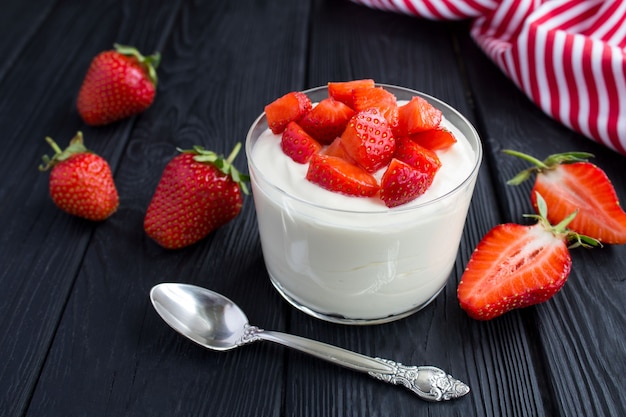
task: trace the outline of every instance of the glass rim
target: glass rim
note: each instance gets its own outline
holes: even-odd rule
[[[330,212],[345,213],[360,215],[372,215],[404,213],[431,206],[455,194],[466,187],[476,177],[480,168],[483,155],[482,142],[474,126],[457,110],[445,102],[428,94],[415,90],[390,84],[376,83],[374,86],[392,90],[400,90],[406,93],[419,96],[427,100],[437,108],[443,112],[445,117],[458,129],[464,134],[475,152],[474,164],[469,174],[456,186],[444,194],[431,200],[421,203],[397,206],[392,208],[383,207],[379,210],[360,210],[335,208],[312,202],[292,194],[284,189],[273,184],[265,177],[252,157],[252,145],[254,132],[264,123],[264,127],[259,133],[255,139],[268,128],[265,118],[265,112],[261,113],[254,121],[248,131],[245,142],[245,150],[249,168],[253,168],[254,173],[250,172],[251,177],[254,175],[260,177],[270,188],[287,197],[302,204]],[[327,89],[327,84],[301,91],[307,95]],[[449,119],[448,114],[454,115],[463,126],[454,123]],[[476,144],[475,150],[472,142]],[[468,128],[469,132],[463,130]],[[353,198],[362,198],[356,196]]]

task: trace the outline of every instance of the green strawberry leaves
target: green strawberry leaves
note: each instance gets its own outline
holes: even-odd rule
[[[530,177],[533,173],[537,173],[546,170],[550,169],[561,164],[565,164],[579,162],[586,162],[590,158],[594,157],[594,154],[583,152],[569,152],[549,155],[544,161],[542,161],[529,155],[513,150],[506,149],[502,151],[509,155],[518,157],[531,163],[533,166],[522,171],[506,183],[510,185],[519,185]]]
[[[185,153],[194,154],[194,160],[201,163],[210,164],[216,167],[222,173],[231,177],[233,181],[239,185],[244,194],[248,195],[249,193],[246,183],[250,181],[249,175],[241,173],[232,163],[236,157],[240,150],[242,145],[239,141],[233,149],[227,158],[212,151],[208,150],[201,146],[195,145],[192,149],[186,150],[178,148],[178,152]]]
[[[43,172],[48,170],[58,163],[63,161],[78,153],[85,153],[90,151],[85,146],[83,142],[83,135],[81,131],[78,131],[74,137],[70,141],[69,145],[66,149],[62,150],[52,138],[48,137],[45,138],[46,142],[52,147],[55,153],[51,158],[47,155],[42,156],[43,163],[39,166],[39,170]]]
[[[114,47],[117,52],[123,55],[135,58],[146,71],[148,74],[149,78],[156,87],[158,79],[156,70],[160,64],[161,56],[159,52],[155,52],[154,54],[147,56],[142,55],[135,47],[116,43],[115,42]]]
[[[568,248],[571,249],[578,247],[588,248],[602,246],[600,241],[594,238],[580,234],[569,229],[568,228],[569,223],[577,216],[578,210],[575,211],[555,225],[551,225],[548,219],[548,206],[545,200],[541,194],[536,191],[536,197],[538,214],[524,214],[523,217],[536,219],[546,230],[550,230],[555,236],[564,236],[568,243]]]

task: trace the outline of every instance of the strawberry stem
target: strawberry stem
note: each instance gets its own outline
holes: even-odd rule
[[[576,216],[579,213],[577,209],[555,226],[551,225],[547,218],[548,210],[547,204],[541,194],[536,191],[536,196],[537,206],[539,214],[525,214],[524,217],[537,219],[546,230],[550,231],[556,236],[563,237],[568,243],[568,248],[584,247],[587,248],[598,246],[602,247],[601,242],[591,237],[574,232],[567,228],[567,227]]]
[[[148,74],[148,76],[152,83],[156,86],[158,81],[158,78],[156,70],[160,64],[161,56],[159,52],[155,52],[154,54],[147,56],[142,55],[136,48],[132,46],[115,43],[114,47],[117,52],[123,55],[135,58]]]
[[[505,149],[502,153],[518,157],[531,163],[533,166],[522,171],[506,183],[510,185],[519,185],[527,179],[534,173],[539,173],[543,171],[552,169],[561,164],[565,164],[579,162],[585,162],[590,158],[595,156],[593,154],[584,152],[569,152],[549,155],[543,162],[532,156],[515,150]]]
[[[52,147],[55,152],[55,154],[59,154],[62,153],[62,150],[54,140],[50,137],[46,137],[45,139],[48,144]]]
[[[242,145],[239,141],[226,159],[212,151],[206,149],[199,145],[193,146],[191,150],[185,150],[178,148],[179,152],[194,154],[194,160],[201,163],[210,164],[218,168],[220,172],[231,177],[233,181],[239,185],[244,194],[248,195],[249,193],[246,183],[250,181],[249,175],[241,173],[232,163],[236,157],[240,150]]]
[[[74,137],[70,141],[69,145],[66,149],[62,150],[56,142],[50,137],[45,138],[46,142],[51,146],[55,153],[51,158],[47,155],[42,156],[43,163],[39,167],[40,172],[46,171],[58,163],[68,159],[75,154],[89,152],[89,151],[85,146],[83,142],[83,135],[81,131],[78,131]]]
[[[229,164],[233,162],[240,150],[242,145],[240,144],[242,143],[238,142],[233,149],[227,158],[226,161]]]
[[[532,156],[518,151],[507,149],[503,150],[503,152],[509,155],[518,157],[527,161],[531,163],[540,168],[549,168],[544,163],[538,159]]]

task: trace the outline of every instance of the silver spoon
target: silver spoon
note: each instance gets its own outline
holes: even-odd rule
[[[246,315],[235,303],[220,294],[194,285],[174,283],[161,283],[151,289],[150,296],[153,306],[164,321],[179,333],[206,348],[221,351],[229,350],[254,341],[263,340],[274,342],[309,354],[347,368],[367,373],[373,377],[389,383],[403,385],[423,399],[431,401],[443,401],[461,397],[469,392],[469,387],[438,368],[431,366],[406,366],[390,360],[370,357],[320,342],[292,335],[271,331],[265,331],[255,326],[249,325]]]

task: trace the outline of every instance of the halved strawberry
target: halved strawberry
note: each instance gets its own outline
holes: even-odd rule
[[[295,162],[302,163],[306,163],[310,159],[311,155],[320,151],[322,147],[321,144],[304,131],[296,122],[290,122],[282,133],[281,142],[281,147],[284,153],[292,158]]]
[[[289,122],[294,121],[298,121],[307,113],[311,110],[312,104],[308,96],[302,92],[295,91],[290,92],[275,100],[271,103],[265,106],[265,112],[269,128],[275,134],[282,133]]]
[[[328,82],[328,90],[329,96],[353,108],[353,98],[352,93],[355,88],[372,88],[376,85],[373,79],[358,79],[360,80],[355,80],[343,82]]]
[[[394,157],[382,177],[380,185],[380,197],[387,207],[395,207],[409,202],[415,199],[424,193],[431,186],[434,176],[434,172],[430,171],[424,172],[413,166]]]
[[[440,127],[428,130],[411,135],[410,138],[417,143],[424,147],[434,151],[446,149],[455,144],[458,141],[451,131],[443,127]]]
[[[434,107],[426,100],[418,96],[414,96],[409,102],[403,105],[398,108],[398,121],[394,131],[397,136],[405,136],[428,130],[437,128],[442,120],[442,115],[441,111]]]
[[[344,148],[350,157],[368,172],[372,173],[387,165],[391,159],[395,150],[395,140],[391,129],[385,117],[381,114],[379,110],[371,108],[358,113],[351,119],[343,133],[341,139]]]
[[[357,112],[372,108],[376,108],[382,113],[392,126],[397,123],[398,115],[398,110],[397,101],[395,95],[382,87],[376,87],[372,88],[355,88],[352,93],[353,97],[353,107]]]
[[[299,121],[301,127],[314,138],[322,144],[328,144],[341,135],[355,111],[343,103],[332,98],[326,98],[321,101]]]
[[[522,225],[511,223],[497,225],[488,232],[479,243],[472,255],[461,278],[457,291],[460,306],[473,318],[480,320],[488,320],[499,316],[513,309],[525,307],[547,301],[562,288],[571,270],[572,262],[568,246],[569,241],[577,241],[572,246],[595,246],[598,242],[570,231],[566,228],[568,224],[576,215],[576,211],[556,226],[552,226],[546,218],[546,203],[539,197],[541,214],[529,216],[539,219],[535,225]]]
[[[428,149],[411,140],[409,137],[396,138],[396,149],[394,155],[395,158],[407,163],[412,166],[425,173],[428,173],[431,178],[431,183],[427,184],[430,186],[437,172],[441,166],[441,161],[435,152]]]
[[[376,194],[379,188],[376,179],[370,174],[358,166],[350,163],[340,158],[332,156],[320,154],[314,154],[311,158],[306,177],[310,182],[314,183],[327,190],[352,196],[365,197],[370,197]]]
[[[609,178],[602,169],[586,160],[594,155],[586,153],[574,152],[551,155],[542,162],[528,155],[513,150],[504,150],[505,153],[519,157],[536,165],[525,170],[512,179],[508,183],[516,186],[536,172],[536,177],[531,196],[531,201],[537,211],[538,207],[535,196],[537,191],[544,197],[549,207],[548,220],[554,223],[560,221],[573,211],[578,209],[578,216],[568,225],[571,230],[594,238],[604,243],[613,244],[626,244],[626,214],[621,207],[615,190]]]

